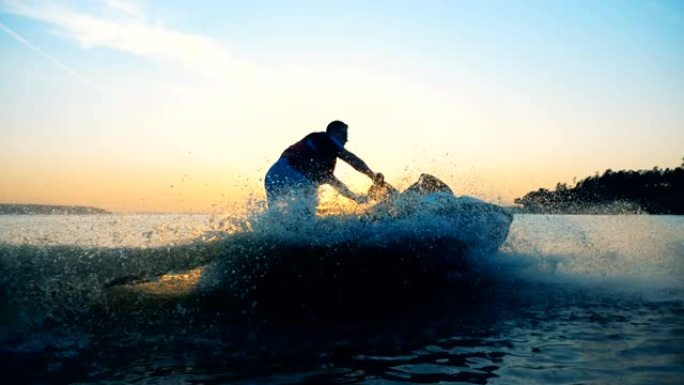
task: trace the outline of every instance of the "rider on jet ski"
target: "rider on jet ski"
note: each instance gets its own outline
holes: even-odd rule
[[[315,132],[309,134],[299,141],[287,148],[281,155],[279,159],[268,171],[265,177],[265,187],[269,207],[285,205],[296,199],[301,201],[309,215],[314,213],[318,202],[317,195],[317,190],[320,185],[329,184],[342,195],[358,203],[367,203],[367,197],[353,192],[334,175],[337,158],[341,159],[357,170],[375,181],[382,178],[382,174],[377,174],[372,171],[363,160],[351,152],[344,148],[348,134],[348,125],[341,121],[336,120],[327,125],[326,132]]]

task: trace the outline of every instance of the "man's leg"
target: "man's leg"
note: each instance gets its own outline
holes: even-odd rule
[[[276,207],[291,214],[315,215],[318,201],[317,196],[317,186],[301,174],[290,167],[287,160],[282,158],[272,166],[267,173],[265,179],[265,186],[268,204],[268,208]]]

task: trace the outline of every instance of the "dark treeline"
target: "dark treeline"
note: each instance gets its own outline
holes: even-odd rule
[[[604,213],[609,214],[622,213],[676,214],[684,215],[684,162],[680,167],[663,169],[656,167],[650,170],[620,171],[607,170],[601,175],[597,174],[577,182],[573,188],[559,182],[554,190],[542,189],[528,193],[524,197],[515,199],[516,204],[522,206],[522,211],[532,213],[560,213],[595,214]]]
[[[111,214],[107,211],[102,209],[92,207],[82,206],[45,205],[37,204],[0,204],[0,215],[82,215],[105,214]]]

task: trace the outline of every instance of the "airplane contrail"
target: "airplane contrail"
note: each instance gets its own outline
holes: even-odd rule
[[[102,91],[102,89],[90,81],[82,77],[69,67],[42,49],[24,38],[18,34],[1,22],[0,23],[0,28],[17,41],[42,56],[53,64],[67,73],[79,81],[96,90]]]

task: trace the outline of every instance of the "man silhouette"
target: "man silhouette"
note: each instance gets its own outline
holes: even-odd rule
[[[354,154],[344,148],[348,135],[348,125],[338,120],[329,123],[325,132],[317,132],[311,133],[285,150],[277,161],[268,171],[265,178],[265,186],[269,207],[295,204],[312,216],[318,203],[317,190],[320,185],[328,184],[337,190],[341,195],[358,203],[365,203],[367,198],[351,191],[347,186],[333,175],[338,157],[358,171],[373,179],[377,177],[364,161]]]

